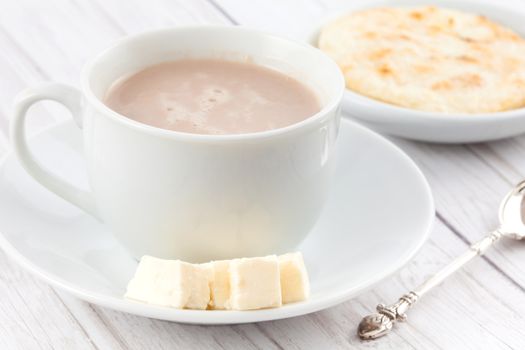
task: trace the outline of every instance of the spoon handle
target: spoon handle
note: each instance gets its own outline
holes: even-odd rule
[[[395,303],[387,306],[380,304],[376,307],[377,313],[369,315],[363,318],[358,327],[358,334],[361,339],[375,339],[389,333],[396,321],[405,321],[407,317],[405,313],[416,301],[430,290],[436,286],[475,257],[481,255],[496,242],[500,239],[502,235],[499,230],[495,230],[476,243],[472,244],[466,252],[459,256],[423,283],[408,293],[404,295]]]

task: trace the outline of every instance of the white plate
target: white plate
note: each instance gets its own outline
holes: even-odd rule
[[[122,298],[127,282],[135,271],[136,263],[116,241],[103,225],[41,187],[24,172],[12,155],[7,155],[0,167],[0,244],[4,250],[22,266],[54,286],[65,290],[89,302],[133,314],[179,322],[205,324],[229,324],[279,319],[308,313],[329,307],[349,299],[396,271],[411,259],[427,238],[434,215],[432,196],[427,182],[415,164],[395,146],[376,134],[352,122],[343,121],[340,130],[338,170],[327,205],[316,227],[299,248],[304,255],[311,279],[312,294],[308,301],[286,305],[281,308],[256,311],[204,311],[171,309],[133,302]],[[38,159],[73,182],[87,184],[81,151],[81,134],[71,121],[48,129],[32,139],[31,145]]]
[[[502,112],[470,115],[464,114],[450,114],[426,112],[399,107],[360,95],[347,89],[343,101],[343,108],[348,115],[361,123],[381,132],[416,140],[447,143],[463,143],[489,141],[517,135],[525,132],[525,108]],[[514,30],[525,38],[525,7],[511,7],[503,1],[490,3],[483,1],[469,1],[463,0],[457,1],[443,0],[438,2],[434,0],[386,0],[364,1],[350,1],[345,9],[332,14],[320,22],[308,36],[307,41],[315,47],[321,28],[327,23],[340,16],[360,9],[381,6],[403,6],[434,5],[462,10],[483,15]]]

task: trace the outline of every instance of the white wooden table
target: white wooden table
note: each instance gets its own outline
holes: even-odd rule
[[[394,139],[421,167],[433,188],[437,210],[437,217],[431,238],[414,260],[396,276],[388,279],[366,294],[330,309],[301,317],[257,324],[207,327],[176,324],[129,315],[88,304],[61,292],[34,278],[0,253],[0,349],[175,349],[227,348],[258,349],[521,349],[525,349],[525,243],[504,241],[484,257],[473,262],[423,299],[410,313],[408,323],[400,324],[391,335],[374,342],[360,342],[354,331],[362,316],[370,312],[379,301],[391,302],[420,282],[496,225],[498,203],[511,186],[525,177],[525,136],[515,138],[486,144],[450,146],[426,144]],[[12,99],[18,91],[41,81],[52,80],[78,85],[79,72],[84,62],[116,39],[125,35],[153,28],[200,23],[242,24],[298,39],[325,13],[344,6],[345,0],[271,1],[213,0],[73,1],[4,0],[0,4],[0,152],[8,148],[8,124]],[[58,120],[69,118],[65,110],[51,103],[42,103],[32,109],[29,130],[36,131]]]

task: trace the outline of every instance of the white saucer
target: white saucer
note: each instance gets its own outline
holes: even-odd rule
[[[309,301],[286,305],[281,308],[256,311],[203,311],[171,309],[132,302],[122,298],[127,282],[135,271],[136,263],[116,241],[103,225],[51,193],[32,180],[21,168],[10,153],[6,156],[0,166],[0,246],[23,267],[54,286],[65,290],[89,302],[110,308],[143,316],[186,323],[209,324],[231,324],[278,319],[305,314],[332,306],[355,296],[400,268],[412,258],[426,240],[433,220],[434,210],[431,192],[425,178],[413,162],[395,146],[376,134],[349,121],[343,121],[341,126],[339,164],[329,201],[315,229],[298,249],[303,252],[310,275],[312,292]],[[81,133],[71,121],[46,129],[31,140],[32,148],[39,159],[50,168],[76,183],[87,183],[81,152]]]

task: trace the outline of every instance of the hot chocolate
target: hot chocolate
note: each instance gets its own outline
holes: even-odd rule
[[[105,99],[106,106],[131,119],[160,128],[189,133],[206,134],[234,134],[258,132],[280,128],[299,122],[317,113],[320,109],[320,104],[316,95],[307,86],[293,78],[269,68],[246,62],[234,62],[216,59],[184,59],[154,65],[117,80],[110,88]]]

